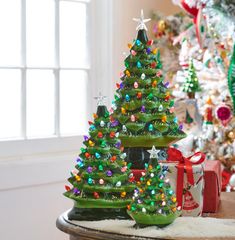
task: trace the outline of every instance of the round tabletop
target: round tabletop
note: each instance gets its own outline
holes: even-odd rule
[[[57,228],[66,233],[70,235],[70,240],[102,240],[106,239],[115,240],[125,240],[136,239],[140,239],[140,237],[126,234],[123,234],[105,231],[95,229],[91,227],[85,227],[83,223],[79,224],[78,221],[72,221],[68,220],[67,214],[69,211],[66,212],[60,215],[56,222],[56,224]],[[163,239],[161,238],[155,238],[149,237],[151,238],[142,237],[141,239],[145,240],[150,239]],[[94,224],[95,226],[95,222],[93,222]]]
[[[219,216],[215,218],[211,216],[205,217],[180,217],[176,219],[174,223],[164,228],[158,228],[154,226],[138,229],[134,228],[135,222],[131,220],[113,220],[91,221],[81,221],[69,220],[67,215],[68,215],[69,210],[59,216],[56,223],[57,227],[62,231],[70,235],[70,240],[99,240],[103,239],[120,240],[139,239],[143,240],[160,239],[179,239],[183,240],[188,239],[192,240],[193,239],[235,239],[235,220],[230,217],[224,218],[218,218]]]

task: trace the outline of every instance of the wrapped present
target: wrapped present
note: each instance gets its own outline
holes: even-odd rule
[[[204,197],[203,212],[209,213],[213,213],[217,212],[220,200],[220,196],[222,183],[221,162],[219,161],[205,161],[204,178],[205,182],[204,193]]]
[[[203,166],[204,166],[205,155],[203,153],[199,152],[188,158],[184,157],[180,151],[174,148],[169,148],[167,152],[168,152],[168,156],[167,161],[160,163],[163,165],[167,166],[168,170],[167,177],[168,177],[172,187],[175,191],[177,198],[178,206],[182,207],[182,216],[199,216],[202,214],[203,206],[203,198],[204,180],[203,176],[204,172]]]

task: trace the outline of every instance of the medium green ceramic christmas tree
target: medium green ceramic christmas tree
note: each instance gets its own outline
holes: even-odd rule
[[[130,205],[128,205],[128,213],[137,223],[140,227],[152,225],[156,225],[160,227],[163,227],[173,222],[181,213],[181,212],[177,207],[176,197],[170,185],[169,180],[165,178],[166,172],[169,170],[167,166],[160,167],[162,166],[158,163],[158,154],[159,150],[157,150],[153,146],[152,150],[148,151],[150,154],[150,160],[149,164],[146,164],[146,173],[140,178],[140,182],[137,187],[134,191],[133,199]]]
[[[162,66],[158,49],[152,46],[153,42],[152,40],[148,40],[145,23],[150,19],[144,19],[142,12],[140,19],[136,19],[139,23],[137,28],[138,32],[137,37],[130,46],[130,54],[125,60],[125,68],[120,84],[117,84],[118,88],[116,91],[115,100],[113,103],[113,107],[114,111],[112,115],[113,121],[117,121],[120,132],[120,138],[125,147],[151,147],[154,145],[160,147],[166,147],[171,143],[185,137],[185,135],[179,127],[177,119],[173,111],[174,102],[171,98],[170,90],[168,88],[170,83],[164,83],[164,78],[162,72]]]
[[[187,93],[190,99],[191,98],[195,98],[195,93],[201,91],[201,90],[198,79],[196,73],[195,66],[194,68],[193,60],[191,60],[190,63],[187,75],[186,81],[183,85],[183,91]]]
[[[81,148],[81,152],[76,162],[75,171],[71,172],[71,176],[68,180],[72,184],[72,188],[66,186],[67,191],[63,194],[69,198],[74,200],[74,209],[69,215],[70,219],[89,220],[112,218],[119,217],[124,219],[126,205],[130,203],[133,190],[135,186],[133,183],[134,179],[129,169],[131,167],[125,161],[125,156],[121,142],[118,136],[117,128],[110,123],[108,110],[103,104],[102,95],[99,99],[99,103],[96,114],[94,114],[94,121],[90,122],[89,135],[84,137],[84,147]]]

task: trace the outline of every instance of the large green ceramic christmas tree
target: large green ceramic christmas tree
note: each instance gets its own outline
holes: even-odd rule
[[[72,211],[69,215],[69,219],[89,220],[93,220],[119,217],[120,218],[124,218],[126,205],[130,202],[135,185],[133,184],[134,178],[129,169],[131,167],[125,161],[125,154],[119,138],[118,135],[117,128],[110,123],[109,116],[106,106],[103,105],[103,97],[100,95],[97,112],[94,116],[94,121],[90,123],[89,136],[84,136],[84,147],[81,148],[81,152],[76,162],[75,171],[71,172],[71,176],[68,180],[72,184],[72,188],[66,186],[67,191],[63,194],[74,201],[74,207]]]
[[[153,146],[152,150],[148,151],[150,154],[150,160],[149,164],[146,164],[146,173],[140,178],[140,182],[137,187],[134,191],[133,199],[130,205],[128,205],[128,213],[137,223],[141,227],[143,226],[156,225],[160,227],[163,227],[173,222],[182,212],[177,207],[176,197],[170,185],[169,180],[165,177],[168,170],[167,166],[161,167],[158,162],[158,154],[159,150],[157,150]]]
[[[118,89],[116,91],[115,99],[112,106],[113,110],[112,119],[120,130],[120,138],[125,148],[131,148],[136,151],[139,148],[146,149],[153,146],[162,147],[166,147],[170,144],[185,137],[185,133],[179,128],[178,121],[174,113],[174,102],[171,98],[170,90],[168,88],[170,83],[164,83],[164,80],[162,72],[162,66],[158,49],[152,46],[153,42],[152,40],[148,40],[145,23],[151,19],[144,19],[143,12],[142,10],[140,19],[133,19],[138,22],[137,32],[138,31],[137,37],[130,46],[130,54],[125,60],[125,69],[121,78],[121,82],[117,85]],[[131,156],[133,158],[138,158],[142,153],[140,152]],[[140,165],[139,168],[144,167]],[[135,168],[139,167],[133,166]]]

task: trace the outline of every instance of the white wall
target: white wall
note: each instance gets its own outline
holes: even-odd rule
[[[67,235],[56,229],[55,224],[56,218],[63,212],[72,206],[72,201],[62,196],[69,173],[75,164],[76,155],[79,152],[80,142],[77,143],[77,151],[67,152],[60,152],[44,154],[22,156],[20,155],[14,158],[6,158],[0,159],[0,239],[9,240],[62,240],[69,239]],[[136,23],[132,21],[132,17],[139,17],[141,8],[143,8],[147,18],[150,16],[153,9],[162,11],[169,14],[178,10],[172,5],[170,0],[92,0],[99,7],[111,12],[106,15],[108,19],[105,24],[103,22],[106,16],[94,16],[92,25],[97,27],[93,37],[97,38],[97,45],[90,50],[93,51],[98,47],[98,57],[93,60],[93,68],[99,66],[98,70],[93,72],[93,76],[97,81],[96,85],[97,92],[92,93],[93,97],[100,90],[109,97],[109,103],[112,100],[115,87],[115,83],[119,81],[119,72],[123,69],[124,51],[128,51],[127,44],[135,37],[136,33],[135,29]],[[106,39],[101,48],[98,43],[102,42],[102,34]],[[114,11],[109,10],[110,5]],[[55,145],[50,148],[54,149]],[[109,33],[112,29],[112,34]]]
[[[29,156],[18,159],[9,159],[5,161],[1,160],[0,163],[0,212],[1,216],[0,221],[0,239],[11,240],[19,239],[20,240],[49,240],[53,239],[60,240],[64,240],[69,239],[67,235],[57,229],[55,225],[56,219],[62,212],[72,207],[72,201],[61,195],[65,190],[63,185],[67,184],[66,179],[69,177],[70,171],[75,163],[77,153],[62,153],[34,156]]]

